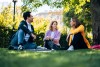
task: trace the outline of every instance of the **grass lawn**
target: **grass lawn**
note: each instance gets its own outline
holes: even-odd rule
[[[100,67],[100,50],[83,50],[67,51],[58,51],[46,52],[42,52],[26,51],[13,51],[1,48],[0,49],[0,67]]]

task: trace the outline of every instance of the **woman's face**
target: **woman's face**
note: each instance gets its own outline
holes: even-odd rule
[[[75,27],[76,23],[76,22],[73,21],[71,17],[70,23],[71,27]]]
[[[57,23],[55,21],[52,25],[52,28],[55,29],[57,28]]]

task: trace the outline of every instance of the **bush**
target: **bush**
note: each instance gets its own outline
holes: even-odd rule
[[[1,27],[0,25],[0,47],[4,48],[7,47],[8,47],[11,34],[12,34],[12,30],[8,28],[4,27]]]

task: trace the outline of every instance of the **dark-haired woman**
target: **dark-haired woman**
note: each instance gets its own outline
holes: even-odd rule
[[[85,37],[84,27],[79,21],[77,18],[73,17],[73,19],[72,17],[70,23],[71,27],[70,31],[67,37],[67,39],[69,47],[67,50],[71,50],[82,49],[87,49],[91,47],[88,41]]]

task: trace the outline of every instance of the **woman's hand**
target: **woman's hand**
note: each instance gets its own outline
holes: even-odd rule
[[[51,37],[48,38],[51,40],[53,40],[53,38]]]
[[[68,34],[66,40],[67,42],[68,40],[68,39],[70,35],[71,34]]]
[[[67,42],[70,35],[74,35],[71,33],[70,32],[67,36],[66,40]]]
[[[44,39],[49,40],[49,36],[45,36],[47,37]]]
[[[44,39],[48,40],[52,40],[53,38],[49,36],[48,36]]]
[[[58,44],[59,43],[59,39],[55,39],[53,40],[55,44]]]

